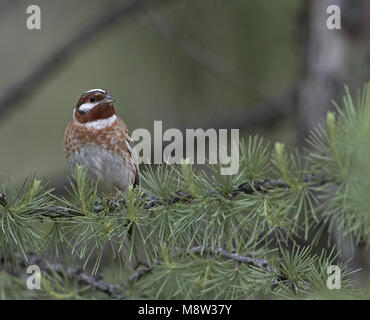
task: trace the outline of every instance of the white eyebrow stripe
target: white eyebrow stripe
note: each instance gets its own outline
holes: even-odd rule
[[[96,105],[100,103],[98,102],[94,102],[96,103],[85,103],[81,105],[80,105],[78,109],[84,112],[86,112],[90,110],[96,106]]]
[[[86,93],[90,93],[91,92],[98,91],[103,93],[107,92],[103,89],[92,89],[85,92]]]

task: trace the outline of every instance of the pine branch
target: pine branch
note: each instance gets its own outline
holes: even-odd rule
[[[269,265],[266,260],[259,258],[254,258],[250,252],[247,256],[243,256],[235,253],[236,250],[234,248],[233,252],[230,252],[221,248],[222,247],[217,247],[213,249],[208,247],[203,248],[200,246],[195,247],[191,248],[191,252],[200,254],[205,253],[213,254],[215,255],[219,255],[227,259],[233,260],[237,263],[241,264],[242,263],[259,269],[262,271],[271,273],[273,272],[277,274],[276,278],[272,279],[271,288],[272,290],[277,286],[277,282],[286,278],[274,267]]]
[[[244,182],[235,188],[231,194],[232,198],[241,193],[248,194],[253,194],[257,192],[265,192],[272,189],[282,188],[285,189],[291,188],[285,183],[283,179],[277,179],[275,180],[267,180],[251,182]],[[189,193],[180,190],[175,193],[166,199],[162,199],[154,196],[142,195],[143,207],[146,209],[152,209],[160,205],[171,205],[180,202],[190,202],[193,198]],[[43,210],[41,214],[42,216],[52,218],[72,218],[75,216],[83,216],[82,213],[71,207],[64,207],[53,205]],[[316,185],[322,185],[333,182],[333,179],[323,175],[308,174],[304,176],[303,182],[307,184],[312,183]],[[125,205],[125,200],[123,199],[115,202],[110,202],[110,211],[113,212],[120,206]],[[94,205],[94,213],[104,212],[104,206],[100,203],[96,202]],[[2,199],[0,194],[0,205]]]
[[[219,247],[216,247],[213,249],[209,247],[195,246],[190,248],[188,253],[192,253],[202,255],[208,254],[213,255],[217,255],[222,257],[226,259],[232,260],[239,264],[243,263],[249,266],[254,267],[264,272],[273,273],[273,272],[277,274],[276,278],[272,279],[271,288],[272,290],[278,285],[278,281],[285,279],[285,277],[274,267],[269,265],[266,260],[259,258],[254,258],[252,252],[245,256],[235,253],[235,248],[232,253]],[[141,279],[145,276],[153,272],[153,267],[135,271],[129,278],[129,283],[131,284]],[[183,254],[186,250],[175,247],[174,249],[175,253],[179,254]],[[155,262],[154,265],[158,264],[158,262]]]
[[[146,268],[144,269],[140,269],[134,272],[130,277],[128,282],[131,284],[139,280],[146,275],[152,272],[153,270],[153,268]]]
[[[217,247],[213,249],[209,247],[196,246],[191,248],[191,252],[195,253],[200,254],[208,253],[212,255],[218,255],[223,257],[229,259],[233,260],[238,263],[242,263],[270,272],[276,271],[275,267],[270,267],[266,261],[262,259],[258,258],[253,258],[253,255],[251,253],[246,256],[239,255],[234,252],[230,252],[225,250],[220,247]]]
[[[60,264],[55,263],[51,263],[42,259],[38,257],[33,253],[27,253],[27,260],[22,256],[16,253],[17,264],[21,267],[26,268],[30,265],[37,265],[43,271],[49,274],[56,273],[69,279],[77,280],[78,283],[81,284],[89,285],[93,290],[105,293],[110,297],[116,297],[122,288],[118,286],[114,285],[108,283],[103,280],[101,275],[92,276],[86,273],[80,268],[66,268]],[[0,253],[0,267],[5,261],[5,257]]]
[[[280,178],[275,180],[266,180],[255,182],[245,182],[241,184],[234,190],[233,194],[234,196],[239,193],[252,194],[256,191],[262,191],[279,188],[287,189],[291,187],[287,184],[286,184],[284,180]],[[333,179],[329,177],[324,175],[312,174],[306,174],[303,179],[303,182],[307,184],[311,182],[315,183],[317,185],[322,185],[333,182]]]
[[[51,263],[48,261],[42,259],[33,253],[29,252],[26,259],[22,256],[18,254],[15,255],[17,261],[17,265],[25,269],[30,265],[38,265],[42,271],[51,274],[55,273],[69,279],[77,281],[77,283],[90,286],[93,290],[107,294],[111,298],[117,298],[124,289],[124,285],[119,286],[108,283],[104,281],[101,275],[92,276],[83,271],[81,268],[66,268],[62,265],[57,263]],[[201,246],[195,246],[190,249],[190,252],[201,255],[209,254],[214,255],[218,255],[226,259],[233,260],[238,263],[243,263],[257,268],[263,271],[270,272],[274,272],[279,275],[272,280],[271,288],[273,289],[277,286],[277,282],[283,278],[278,271],[267,263],[264,259],[254,258],[252,254],[248,254],[246,257],[235,253],[229,252],[219,247],[213,249],[209,247],[202,248]],[[153,267],[150,268],[140,269],[134,272],[129,278],[128,283],[132,284],[153,272]],[[6,258],[0,253],[0,267],[5,264]],[[185,251],[175,247],[175,251],[177,254],[181,254]],[[12,274],[20,276],[13,269]],[[159,262],[155,262],[155,266]]]

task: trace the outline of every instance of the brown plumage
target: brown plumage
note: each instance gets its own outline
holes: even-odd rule
[[[67,126],[65,134],[64,145],[66,155],[71,168],[78,164],[86,170],[89,177],[99,181],[98,187],[100,191],[106,194],[113,194],[117,188],[122,191],[126,191],[130,185],[138,184],[138,167],[135,161],[133,152],[134,144],[124,121],[116,115],[113,105],[114,100],[106,90],[100,89],[94,89],[86,92],[81,96],[73,112],[73,119]]]

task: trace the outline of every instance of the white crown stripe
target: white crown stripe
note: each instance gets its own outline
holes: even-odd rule
[[[106,92],[104,89],[92,89],[85,92],[86,93],[90,93],[91,92],[98,91],[103,93],[107,93]]]

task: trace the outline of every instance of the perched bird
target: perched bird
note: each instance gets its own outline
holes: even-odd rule
[[[88,176],[98,182],[98,191],[106,195],[111,195],[118,190],[125,192],[129,186],[138,184],[138,166],[135,160],[133,153],[134,144],[124,121],[116,115],[113,105],[114,100],[110,95],[108,91],[103,89],[93,89],[85,92],[79,99],[76,106],[73,111],[73,119],[67,126],[65,133],[64,146],[67,159],[71,168],[77,165],[81,165],[86,171]]]
[[[109,92],[103,89],[92,89],[83,93],[73,111],[73,119],[67,126],[65,133],[64,145],[65,151],[69,164],[72,168],[76,165],[81,165],[86,171],[88,176],[98,182],[98,191],[112,199],[117,198],[116,189],[126,192],[130,185],[135,185],[139,184],[139,171],[134,151],[134,144],[124,121],[116,115],[113,105],[114,99],[110,96]],[[131,267],[135,269],[141,266],[149,266],[144,247],[146,247],[141,238],[133,236],[133,226],[131,226],[125,243],[126,249],[123,253],[127,260],[131,246],[131,241],[134,241],[134,251],[130,261]]]

